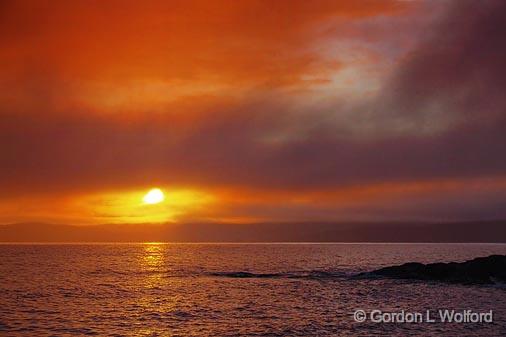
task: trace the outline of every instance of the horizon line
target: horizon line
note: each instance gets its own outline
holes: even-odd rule
[[[330,242],[326,241],[292,241],[281,241],[277,242],[261,241],[242,242],[224,241],[171,241],[149,242],[140,242],[134,241],[130,242],[126,241],[46,241],[0,241],[0,245],[59,245],[57,244],[66,245],[78,244],[85,245],[105,245],[109,244],[122,245],[145,245],[154,244],[166,245],[171,244],[180,245],[189,244],[193,245],[202,244],[221,244],[232,245],[236,244],[253,245],[272,245],[277,244],[290,245],[305,244],[310,245],[321,244],[325,245],[340,244],[350,245],[357,244],[377,245],[380,244],[394,244],[407,245],[414,244],[418,245],[423,244],[432,244],[436,245],[440,244],[457,245],[461,244],[482,245],[506,245],[506,242],[411,242],[407,241],[399,242],[392,241],[382,242],[367,241],[347,242],[334,241]]]

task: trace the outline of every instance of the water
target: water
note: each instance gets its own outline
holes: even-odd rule
[[[426,282],[377,279],[353,279],[354,274],[383,266],[408,262],[459,261],[492,254],[506,254],[506,245],[494,244],[107,244],[13,245],[0,245],[0,336],[77,336],[86,335],[109,336],[371,336],[442,335],[463,336],[503,336],[506,332],[506,289],[499,286],[468,286]],[[371,310],[424,312],[430,310],[447,309],[485,311],[493,310],[494,323],[356,323],[352,314],[357,309]]]

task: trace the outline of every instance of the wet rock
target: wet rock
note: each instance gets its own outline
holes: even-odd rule
[[[438,281],[453,283],[472,284],[487,284],[502,283],[506,282],[506,255],[492,255],[487,257],[481,257],[460,263],[453,262],[449,263],[433,263],[429,264],[415,263],[408,263],[401,265],[382,268],[366,274],[368,275],[385,277],[399,279],[408,279]]]

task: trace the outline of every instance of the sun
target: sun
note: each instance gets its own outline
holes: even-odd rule
[[[161,189],[157,188],[152,188],[143,198],[144,205],[145,204],[157,204],[163,201],[164,201],[165,197],[163,192]]]

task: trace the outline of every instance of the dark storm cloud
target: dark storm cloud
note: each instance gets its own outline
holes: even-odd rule
[[[506,70],[504,63],[506,48],[503,37],[506,32],[506,5],[504,1],[491,0],[489,1],[456,1],[448,8],[446,19],[439,23],[428,41],[422,42],[400,66],[385,94],[393,114],[402,115],[397,117],[412,121],[419,128],[430,127],[438,122],[453,118],[462,119],[458,121],[475,123],[485,119],[491,120],[497,118],[501,121],[505,114],[506,102],[503,93],[506,86]]]

